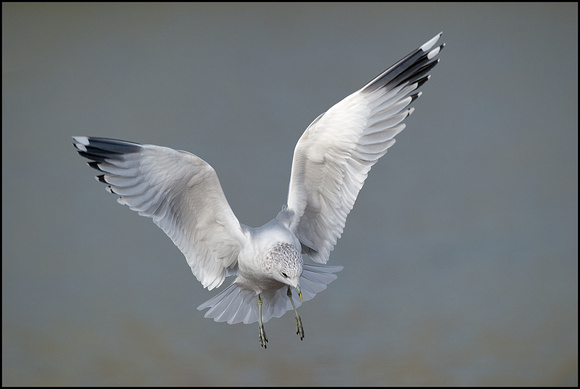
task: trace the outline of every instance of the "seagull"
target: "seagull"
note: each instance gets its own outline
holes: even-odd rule
[[[441,32],[318,117],[306,129],[295,146],[287,202],[273,220],[258,228],[253,228],[240,223],[228,204],[215,171],[209,164],[194,154],[165,147],[99,137],[73,136],[73,144],[79,154],[89,160],[88,165],[100,172],[96,180],[106,184],[109,192],[118,196],[117,201],[142,215],[153,219],[154,223],[164,231],[184,255],[195,277],[208,290],[220,287],[227,276],[236,276],[230,286],[199,306],[199,310],[208,309],[204,317],[231,324],[258,322],[259,344],[266,349],[268,340],[263,323],[293,309],[296,321],[296,332],[302,341],[304,337],[303,321],[295,308],[322,291],[335,279],[342,266],[326,266],[330,254],[342,234],[347,217],[371,168],[395,142],[395,136],[405,128],[404,120],[415,110],[409,105],[422,95],[418,90],[430,77],[430,73],[439,61],[438,55],[446,44],[437,45]],[[315,264],[305,264],[302,256],[308,256]],[[293,299],[293,289],[300,299]]]

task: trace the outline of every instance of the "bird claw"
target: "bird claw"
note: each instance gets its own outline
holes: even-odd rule
[[[260,325],[259,328],[259,341],[261,346],[265,348],[267,348],[267,346],[266,344],[268,341],[263,325]]]
[[[297,327],[297,331],[296,333],[300,336],[300,340],[303,340],[304,336],[304,332],[301,319],[297,314],[296,319]]]

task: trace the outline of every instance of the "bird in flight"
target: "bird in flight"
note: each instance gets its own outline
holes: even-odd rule
[[[89,159],[88,165],[101,173],[96,178],[106,185],[109,192],[118,196],[117,201],[144,216],[148,217],[167,234],[184,255],[195,277],[209,290],[220,287],[227,276],[235,276],[233,282],[224,290],[199,306],[199,310],[208,309],[204,317],[231,324],[258,322],[259,344],[266,349],[268,340],[263,323],[294,309],[297,335],[304,339],[304,327],[296,308],[326,288],[343,267],[326,265],[330,254],[342,233],[346,219],[371,168],[395,141],[394,137],[405,128],[404,120],[415,110],[409,105],[420,96],[419,88],[430,78],[429,74],[439,61],[437,57],[445,44],[437,45],[440,33],[390,67],[360,89],[348,96],[315,119],[304,132],[295,146],[287,202],[276,217],[261,227],[253,228],[240,223],[227,202],[215,171],[209,164],[194,154],[165,147],[99,137],[75,136],[73,145],[81,156]],[[315,264],[304,264],[303,255],[307,255]],[[293,297],[294,289],[299,299]]]

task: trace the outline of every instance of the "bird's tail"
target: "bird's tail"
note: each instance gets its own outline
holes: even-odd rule
[[[257,295],[252,291],[242,288],[234,282],[227,288],[199,306],[198,310],[210,308],[205,314],[205,318],[211,318],[218,322],[227,321],[228,325],[242,322],[246,324],[257,322],[259,318]],[[339,272],[344,267],[340,266],[310,265],[305,264],[299,282],[303,301],[307,301],[326,288],[328,284],[338,277],[333,273]],[[285,286],[277,290],[264,292],[260,295],[263,302],[262,313],[262,321],[267,322],[271,317],[279,318],[287,311],[292,309],[292,305],[287,296],[287,287]],[[297,308],[302,302],[298,299],[293,300]]]

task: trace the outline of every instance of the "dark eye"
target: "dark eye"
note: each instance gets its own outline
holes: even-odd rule
[[[283,272],[282,271],[282,276],[286,278],[288,278],[287,274]]]

